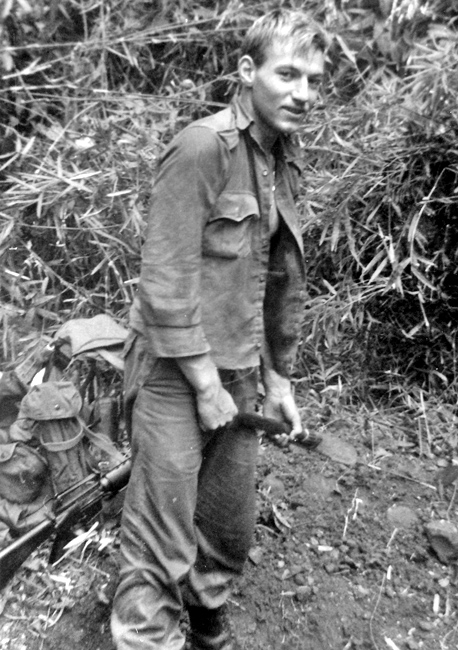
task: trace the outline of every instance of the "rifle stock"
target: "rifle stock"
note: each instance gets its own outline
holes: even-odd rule
[[[101,503],[103,496],[116,493],[126,486],[130,477],[131,463],[130,459],[126,459],[124,462],[101,477],[95,474],[86,478],[84,482],[88,483],[89,479],[93,479],[93,490],[84,495],[76,497],[73,502],[67,505],[59,512],[55,518],[44,520],[0,551],[0,590],[4,588],[15,573],[34,550],[54,533],[62,533],[82,519],[86,517],[87,513],[93,514],[94,507]]]

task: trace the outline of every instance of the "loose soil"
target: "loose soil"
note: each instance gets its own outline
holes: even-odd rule
[[[429,545],[424,526],[433,519],[456,521],[458,512],[454,502],[456,483],[438,490],[437,475],[450,459],[444,459],[444,450],[416,440],[415,426],[409,431],[396,412],[370,414],[337,409],[322,429],[329,440],[348,442],[357,453],[356,463],[338,449],[330,455],[293,445],[283,448],[262,440],[258,466],[258,520],[254,542],[244,575],[236,585],[229,605],[240,645],[245,650],[456,650],[458,643],[457,595],[458,585],[455,563],[442,564]],[[49,545],[45,545],[32,556],[0,596],[0,650],[60,650],[74,647],[80,650],[113,650],[109,629],[110,606],[117,579],[117,526],[112,517],[103,530],[94,530],[87,541],[53,567],[46,564]],[[316,415],[309,413],[313,425],[322,425]]]

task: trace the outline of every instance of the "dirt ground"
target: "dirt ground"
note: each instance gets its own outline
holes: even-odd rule
[[[310,451],[295,444],[283,449],[267,441],[261,442],[258,469],[258,496],[259,512],[255,538],[245,573],[236,585],[229,605],[240,645],[245,650],[456,650],[458,644],[457,596],[458,584],[455,562],[442,564],[428,542],[424,525],[433,520],[456,521],[458,512],[454,501],[456,484],[438,490],[437,475],[449,461],[439,447],[434,453],[424,444],[420,455],[414,431],[408,432],[396,413],[370,414],[343,409],[323,426],[324,435],[333,441],[350,443],[350,448]],[[46,566],[47,544],[36,552],[0,596],[0,650],[113,650],[109,630],[110,605],[117,578],[117,529],[112,519],[104,530],[95,529],[72,553],[55,566]]]

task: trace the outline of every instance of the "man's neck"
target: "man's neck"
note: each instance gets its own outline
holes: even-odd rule
[[[278,133],[274,133],[272,130],[267,128],[257,117],[253,109],[251,99],[251,95],[244,89],[242,89],[239,99],[244,109],[253,119],[253,123],[250,129],[251,134],[263,150],[267,155],[271,154],[275,144],[278,139]]]
[[[272,151],[276,142],[278,138],[278,134],[273,134],[269,131],[265,129],[262,129],[261,125],[255,119],[252,128],[252,135],[257,141],[260,145],[264,152],[268,155],[272,154]]]

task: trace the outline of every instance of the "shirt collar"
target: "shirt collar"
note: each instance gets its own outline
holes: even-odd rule
[[[236,95],[233,99],[232,103],[234,112],[235,118],[236,127],[240,130],[244,130],[248,128],[255,121],[252,115],[241,99],[240,95]]]
[[[240,95],[236,95],[232,101],[235,119],[235,123],[238,130],[245,130],[253,124],[254,119],[248,108],[241,99]],[[292,162],[299,166],[298,161],[300,158],[300,150],[296,136],[287,136],[279,135],[280,145],[280,151],[283,151],[286,162]]]

